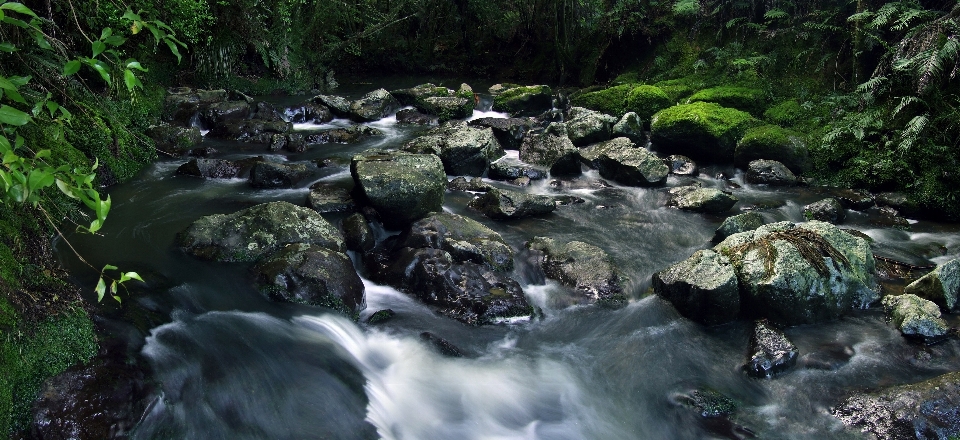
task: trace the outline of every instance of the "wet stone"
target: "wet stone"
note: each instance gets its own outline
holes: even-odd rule
[[[345,188],[324,182],[318,182],[310,186],[310,192],[307,199],[307,205],[313,209],[320,213],[349,212],[356,210],[356,205],[353,200],[350,191]]]
[[[396,312],[391,309],[383,309],[375,312],[368,318],[367,323],[371,325],[375,325],[380,324],[386,322],[390,320],[396,316]]]
[[[796,346],[788,339],[784,333],[770,324],[765,320],[760,320],[755,322],[754,330],[750,342],[749,360],[744,368],[748,375],[760,378],[770,378],[786,371],[796,364],[798,353]]]

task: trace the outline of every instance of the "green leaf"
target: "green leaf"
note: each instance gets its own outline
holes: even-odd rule
[[[133,92],[137,88],[143,89],[142,83],[136,77],[132,71],[128,69],[124,69],[124,78],[125,84],[129,92]]]
[[[118,268],[117,266],[109,265],[111,264],[106,264],[103,268],[101,272],[104,272],[108,270],[117,270]]]
[[[32,78],[31,76],[12,76],[7,78],[12,82],[16,87],[21,87],[27,84]]]
[[[141,17],[137,14],[132,12],[132,10],[128,8],[121,18],[121,19],[133,21],[142,21]]]
[[[36,18],[37,16],[32,10],[20,3],[14,2],[7,2],[9,3],[0,4],[0,10],[8,10],[31,16]]]
[[[111,45],[116,47],[122,45],[128,40],[122,36],[118,35],[113,35],[103,40],[106,44]]]
[[[42,33],[38,31],[33,31],[31,33],[37,45],[41,48],[45,50],[52,50],[53,48]]]
[[[128,69],[136,69],[147,73],[148,69],[143,67],[137,60],[133,59],[129,59],[127,62],[126,67]]]
[[[81,68],[82,64],[80,60],[71,60],[64,65],[63,70],[63,75],[68,76],[72,75],[78,72]]]
[[[106,292],[106,285],[104,281],[102,275],[99,279],[97,284],[95,290],[98,296],[98,302],[101,302]]]
[[[48,187],[55,183],[55,177],[49,171],[41,169],[35,169],[30,171],[28,178],[27,186],[30,191],[36,191]]]
[[[131,272],[133,271],[129,272],[122,273],[119,282],[122,283],[129,280],[134,279],[142,282],[144,281],[141,277],[137,272]]]
[[[45,106],[47,109],[50,116],[50,117],[54,117],[54,115],[59,108],[60,108],[59,104],[56,103],[51,101],[46,101]]]
[[[5,77],[1,76],[0,77],[0,89],[7,90],[16,90],[17,88],[12,82]]]
[[[101,41],[94,41],[92,44],[92,53],[93,53],[92,57],[95,58],[106,50],[106,44]]]
[[[112,29],[108,27],[107,27],[102,30],[102,31],[101,35],[99,39],[102,40],[111,36],[113,33]]]
[[[22,96],[17,90],[18,89],[9,89],[5,91],[8,98],[9,99],[13,101],[25,104],[27,103],[25,99]]]
[[[108,70],[108,66],[104,63],[98,60],[89,59],[88,63],[93,69],[99,73],[101,77],[108,85],[112,85],[111,77]]]
[[[117,295],[114,295],[111,297],[119,303],[121,303],[121,297]]]
[[[29,114],[9,106],[5,105],[0,105],[0,124],[19,126],[27,124],[31,119]]]
[[[17,48],[12,43],[8,42],[0,42],[0,51],[8,53],[11,53],[17,51]]]
[[[172,53],[177,57],[178,63],[180,63],[182,58],[182,57],[177,46],[174,41],[172,41],[169,39],[165,39],[164,41],[169,48]]]
[[[112,294],[117,293],[117,282],[115,281],[113,281],[110,286],[109,288],[109,292]]]
[[[4,16],[0,21],[14,25],[21,28],[28,29],[30,28],[30,25],[22,20],[17,19],[9,16]]]

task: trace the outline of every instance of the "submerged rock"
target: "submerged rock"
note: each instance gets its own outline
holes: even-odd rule
[[[351,162],[351,171],[356,187],[367,203],[377,211],[386,226],[393,229],[399,229],[430,213],[441,210],[445,188],[447,182],[442,163],[437,156],[430,154],[413,154],[402,152],[385,152],[373,150],[356,155]]]
[[[723,221],[716,231],[713,240],[715,242],[719,242],[732,235],[738,233],[745,232],[756,229],[764,224],[764,219],[758,212],[749,212],[728,217]]]
[[[738,199],[730,194],[715,188],[703,188],[696,185],[671,188],[668,192],[670,198],[667,203],[667,206],[675,207],[679,209],[705,213],[712,213],[716,214],[725,212],[732,208],[736,203]]]
[[[960,311],[960,302],[958,298],[960,294],[960,259],[953,259],[943,264],[905,287],[904,294],[912,294],[933,301],[945,309],[953,312]]]
[[[740,310],[739,284],[733,266],[728,258],[711,250],[700,250],[689,258],[653,275],[652,284],[656,294],[671,302],[680,314],[694,321],[707,325],[716,325],[732,321],[738,317]]]
[[[526,245],[533,250],[542,252],[541,265],[545,275],[549,278],[557,280],[562,284],[573,288],[590,302],[602,302],[612,304],[618,304],[625,301],[621,281],[621,275],[608,254],[598,247],[579,241],[573,241],[561,244],[550,238],[544,237],[536,237]]]
[[[429,125],[434,126],[439,124],[439,118],[435,116],[421,113],[415,109],[406,108],[408,109],[403,109],[397,112],[396,116],[398,123],[402,124],[421,125]]]
[[[450,121],[405,144],[403,150],[411,153],[422,154],[433,154],[439,157],[443,164],[446,173],[450,175],[480,176],[486,171],[492,161],[497,160],[505,154],[503,150],[490,129],[480,129],[469,126],[464,121]]]
[[[441,249],[449,252],[456,262],[470,261],[484,265],[496,271],[508,271],[513,269],[513,250],[498,233],[478,222],[467,217],[445,212],[437,212],[415,222],[401,236],[398,241],[400,247]]]
[[[316,212],[308,208],[296,206],[287,202],[272,202],[262,204],[230,214],[217,214],[203,217],[196,221],[178,235],[177,244],[182,250],[201,259],[230,262],[255,261],[265,255],[271,254],[288,244],[295,243],[314,244],[337,251],[343,251],[345,247],[341,233]]]
[[[448,357],[463,357],[463,351],[445,339],[428,332],[423,332],[419,335],[421,340],[427,343],[435,349],[442,355]]]
[[[543,195],[535,195],[495,188],[491,188],[487,192],[471,201],[468,206],[477,210],[489,218],[501,220],[515,219],[548,214],[556,209],[554,198]]]
[[[352,318],[365,308],[364,286],[350,259],[346,254],[322,246],[301,243],[287,244],[276,253],[259,262],[253,269],[256,275],[257,287],[272,300],[305,304],[330,308]]]
[[[946,322],[942,319],[939,307],[934,303],[911,294],[906,294],[895,296],[887,296],[883,298],[882,303],[893,324],[898,328],[905,337],[917,339],[925,343],[933,343],[944,339],[948,334],[948,328]]]
[[[749,163],[749,167],[746,174],[746,180],[751,183],[758,184],[765,184],[775,186],[791,186],[797,184],[797,178],[785,165],[779,162],[771,160],[756,160]]]
[[[881,440],[922,439],[946,439],[960,436],[960,372],[951,372],[923,382],[912,384],[895,386],[871,393],[860,393],[850,396],[833,410],[833,415],[838,418],[845,424],[859,429],[863,432],[872,434]]]
[[[502,158],[495,162],[491,163],[488,175],[489,178],[495,180],[512,180],[526,177],[532,180],[541,180],[547,178],[548,172],[533,166],[527,165],[515,160],[510,160],[506,158]]]
[[[770,325],[766,320],[755,321],[754,331],[751,337],[748,363],[743,367],[749,375],[760,378],[770,378],[786,371],[796,364],[798,353],[796,346],[789,340],[783,332]]]
[[[663,160],[669,168],[671,174],[686,176],[697,176],[699,173],[699,169],[696,163],[691,159],[682,155],[670,155]]]

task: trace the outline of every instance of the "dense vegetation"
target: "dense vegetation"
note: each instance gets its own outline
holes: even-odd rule
[[[164,85],[235,88],[250,93],[301,93],[333,86],[337,77],[402,71],[479,76],[589,88],[573,93],[574,102],[613,113],[636,111],[646,120],[656,111],[687,100],[713,102],[747,112],[765,124],[754,128],[749,139],[803,138],[813,158],[805,173],[825,183],[885,191],[904,191],[928,213],[960,218],[960,98],[957,75],[960,46],[960,1],[885,1],[553,0],[221,0],[24,1],[36,17],[22,11],[17,3],[0,1],[0,125],[9,150],[26,165],[47,167],[58,176],[95,176],[71,183],[91,189],[130,179],[157,154],[143,130],[158,119]],[[4,197],[0,221],[0,372],[0,433],[23,428],[29,402],[43,378],[93,355],[92,330],[78,291],[55,266],[50,243],[55,225],[65,221],[86,225],[107,212],[90,203],[37,176],[35,197]],[[46,343],[60,333],[72,335],[66,347]],[[4,171],[12,171],[18,162],[4,158]]]

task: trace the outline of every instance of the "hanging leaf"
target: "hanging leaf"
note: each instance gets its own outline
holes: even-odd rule
[[[0,52],[12,53],[13,52],[17,51],[17,48],[12,43],[8,42],[3,42],[1,43],[0,44]]]
[[[105,297],[106,289],[106,285],[104,281],[102,275],[99,279],[95,289],[98,298],[97,300],[98,302],[102,302],[104,295]]]
[[[134,74],[130,69],[124,69],[124,81],[128,91],[133,92],[137,88],[143,89],[142,83]]]
[[[20,3],[16,2],[7,2],[9,3],[0,4],[0,10],[7,10],[19,13],[33,17],[37,19],[37,15],[30,9],[24,5]]]
[[[101,41],[94,41],[92,44],[92,53],[93,53],[92,57],[95,58],[99,55],[105,50],[106,50],[106,44]]]
[[[6,105],[0,105],[0,124],[19,126],[27,124],[31,119],[30,115],[27,113]]]
[[[164,41],[167,45],[172,53],[177,57],[178,62],[179,64],[182,58],[182,57],[177,46],[174,41],[172,41],[169,39],[165,39]]]
[[[63,75],[68,76],[72,75],[78,72],[81,68],[82,64],[80,60],[74,60],[67,62],[64,66],[63,71]]]

